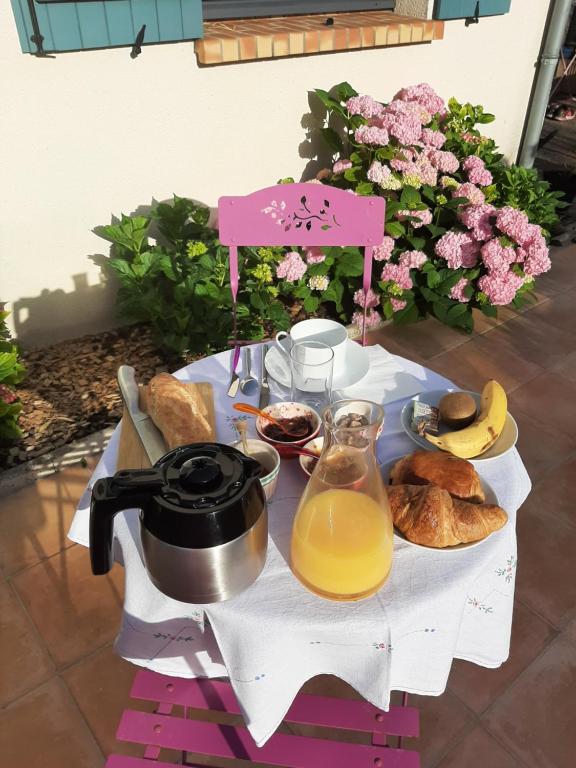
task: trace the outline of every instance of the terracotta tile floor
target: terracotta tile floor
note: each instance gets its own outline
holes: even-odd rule
[[[510,659],[497,671],[457,661],[453,667],[447,692],[441,697],[411,697],[421,710],[422,736],[412,744],[421,751],[423,768],[572,768],[576,763],[576,566],[576,303],[576,246],[554,252],[552,272],[539,282],[538,304],[518,315],[505,309],[496,322],[480,317],[472,338],[430,321],[403,328],[388,327],[372,337],[393,352],[421,361],[465,387],[478,388],[490,375],[499,378],[506,387],[520,430],[519,448],[535,488],[518,516],[519,564]],[[111,644],[119,622],[122,603],[123,575],[118,565],[107,578],[92,578],[86,550],[67,541],[66,534],[77,501],[92,469],[72,466],[0,501],[0,751],[2,765],[18,768],[70,766],[88,768],[104,765],[104,756],[113,750],[130,751],[115,742],[114,731],[122,709],[126,706],[134,668],[113,654]],[[323,677],[306,684],[309,692],[354,696],[353,690],[334,678]]]

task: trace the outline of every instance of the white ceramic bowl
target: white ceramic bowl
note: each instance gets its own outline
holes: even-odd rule
[[[323,435],[306,442],[303,447],[313,452],[318,454],[318,458],[322,450],[324,439]],[[300,455],[299,458],[299,463],[302,470],[308,477],[310,477],[314,467],[311,465],[315,462],[311,457]]]
[[[303,445],[310,440],[318,435],[321,425],[321,419],[318,413],[310,407],[302,403],[290,402],[278,402],[263,409],[264,412],[268,413],[273,417],[278,420],[295,418],[304,416],[311,422],[311,432],[303,438],[299,440],[289,440],[273,439],[267,436],[264,430],[266,426],[272,423],[260,416],[256,416],[256,430],[260,438],[265,441],[274,445],[282,456],[282,449],[286,449],[294,445]]]
[[[453,553],[479,546],[483,544],[506,528],[510,521],[509,519],[502,528],[493,532],[483,539],[463,544],[441,548],[431,547],[409,541],[398,529],[394,528],[394,536],[398,539],[413,547],[419,548],[434,552],[445,553]],[[480,482],[485,494],[485,503],[498,505],[499,503],[497,495],[489,483],[480,476]],[[390,473],[394,465],[403,457],[398,456],[381,465],[381,470],[382,476],[385,486],[389,486],[389,481]]]
[[[402,410],[401,415],[401,425],[408,436],[422,449],[435,451],[440,449],[412,430],[411,425],[413,413],[413,405],[416,401],[437,407],[442,397],[449,392],[463,391],[472,396],[479,409],[481,397],[479,393],[451,388],[420,393],[409,400]],[[512,416],[508,411],[503,431],[490,449],[484,453],[469,459],[472,463],[486,461],[498,458],[509,452],[516,444],[518,437],[518,427]],[[447,427],[441,423],[438,434],[441,435],[449,431]]]
[[[271,500],[276,490],[280,468],[280,456],[278,452],[271,443],[255,439],[246,439],[249,455],[262,465],[267,472],[259,478],[267,500]],[[244,453],[242,440],[232,444],[233,447]]]

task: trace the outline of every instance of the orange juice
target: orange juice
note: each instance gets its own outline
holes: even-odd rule
[[[337,600],[356,600],[370,595],[377,591],[385,581],[391,568],[393,544],[392,528],[388,507],[384,508],[366,493],[352,490],[334,488],[309,496],[298,511],[293,528],[291,548],[292,570],[308,589],[322,596]]]

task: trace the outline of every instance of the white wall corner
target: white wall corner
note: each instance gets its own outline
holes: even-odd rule
[[[433,4],[433,0],[396,0],[395,12],[402,15],[415,17],[418,18],[431,18]]]

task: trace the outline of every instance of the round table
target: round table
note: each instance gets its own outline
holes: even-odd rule
[[[381,709],[388,709],[391,689],[439,696],[445,689],[453,658],[464,659],[486,667],[499,667],[508,657],[516,564],[515,513],[530,491],[530,480],[515,448],[500,459],[474,463],[481,477],[491,485],[509,516],[509,523],[478,546],[457,551],[436,551],[417,548],[395,537],[393,568],[388,581],[374,597],[355,603],[335,603],[310,594],[293,576],[288,565],[290,534],[297,502],[307,481],[296,460],[283,460],[275,497],[269,507],[269,545],[266,566],[258,579],[247,591],[224,603],[197,607],[169,599],[152,585],[144,568],[140,547],[138,509],[118,514],[115,524],[115,557],[125,565],[126,586],[123,619],[114,649],[127,660],[160,673],[183,677],[229,677],[253,738],[260,746],[273,734],[305,681],[319,674],[334,674],[352,685],[363,697]],[[341,394],[385,402],[385,427],[376,447],[379,463],[410,452],[416,447],[400,427],[400,411],[410,393],[453,386],[451,382],[416,363],[390,355],[379,347],[367,347],[371,369],[364,379]],[[233,400],[226,396],[229,380],[230,352],[224,352],[189,365],[175,375],[184,380],[211,381],[214,387],[218,441],[228,443],[235,441]],[[97,478],[115,473],[119,434],[117,429],[97,466],[81,500],[69,534],[72,540],[88,546],[90,488]],[[390,381],[404,382],[395,393]]]

